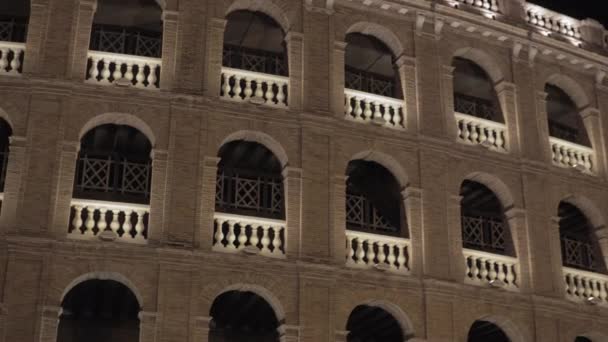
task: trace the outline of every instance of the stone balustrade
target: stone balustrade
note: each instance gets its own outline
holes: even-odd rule
[[[507,146],[506,141],[507,129],[505,124],[480,118],[473,116],[456,112],[455,115],[458,131],[458,141],[462,143],[474,145],[481,145],[489,149],[501,152],[507,152]]]
[[[134,86],[138,88],[155,89],[159,89],[159,82],[160,70],[162,63],[160,58],[154,58],[95,51],[88,51],[88,63],[87,82],[97,84],[114,84],[124,86]]]
[[[22,71],[21,68],[25,52],[25,44],[23,43],[10,42],[4,41],[0,41],[0,75],[20,75]]]
[[[404,101],[402,100],[364,92],[351,89],[345,89],[345,118],[360,122],[377,124],[381,126],[392,128],[401,129],[405,129],[404,110]]]
[[[567,37],[573,38],[579,40],[581,39],[580,25],[581,25],[580,21],[562,14],[554,12],[540,6],[529,3],[525,3],[526,21],[531,25],[545,29],[552,33],[557,33]]]
[[[346,259],[346,265],[350,267],[365,268],[370,268],[374,267],[400,273],[407,274],[410,272],[410,240],[408,239],[348,230],[346,232],[346,248],[347,252]]]
[[[285,258],[286,225],[286,221],[271,219],[222,213],[215,212],[214,219],[213,250],[222,252],[235,253],[243,251],[253,254],[258,254],[270,257],[281,258]]]
[[[221,97],[225,99],[281,107],[286,107],[288,104],[287,91],[288,93],[289,77],[267,74],[232,68],[222,67],[221,72]]]
[[[70,224],[67,235],[71,238],[90,240],[94,239],[109,240],[109,241],[116,240],[125,242],[140,243],[146,243],[148,234],[148,226],[149,206],[136,204],[112,202],[90,200],[72,199],[71,206]]]
[[[494,12],[499,12],[499,8],[497,0],[457,0],[458,3],[461,3],[480,8]]]
[[[476,285],[491,285],[500,286],[510,290],[518,290],[519,286],[519,266],[517,258],[470,249],[463,248],[463,253],[465,261],[465,282]]]
[[[574,168],[586,173],[595,173],[594,158],[594,152],[591,148],[553,137],[549,138],[551,148],[553,164],[561,167]]]
[[[601,274],[565,267],[563,267],[563,270],[565,281],[566,294],[569,299],[577,301],[586,301],[590,299],[594,300],[596,304],[608,305],[608,275]]]

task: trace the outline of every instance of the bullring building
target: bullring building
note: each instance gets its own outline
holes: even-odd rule
[[[0,342],[506,342],[608,342],[608,31],[595,20],[574,18],[523,0],[2,0],[0,12]]]

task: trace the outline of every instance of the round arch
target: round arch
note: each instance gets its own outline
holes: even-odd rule
[[[80,130],[78,138],[81,140],[87,132],[96,127],[105,124],[127,125],[137,129],[147,137],[152,147],[155,147],[156,138],[150,126],[140,118],[131,114],[121,113],[103,113],[105,114],[98,115],[92,118],[84,124]]]
[[[400,40],[394,32],[383,26],[375,23],[369,22],[357,22],[349,27],[346,31],[346,34],[354,33],[358,33],[372,36],[378,39],[386,45],[390,49],[396,59],[404,53],[404,49],[403,45]]]
[[[492,323],[500,328],[507,336],[511,342],[525,342],[528,340],[525,335],[519,327],[511,320],[505,317],[496,315],[487,315],[482,317],[475,319],[467,326],[471,327],[477,321],[484,321]]]
[[[482,172],[473,172],[464,177],[465,180],[475,181],[484,185],[492,191],[498,198],[502,205],[505,210],[512,208],[515,204],[513,196],[507,185],[501,180],[497,177],[488,173]],[[462,183],[462,181],[459,185],[459,188]]]
[[[14,126],[12,121],[10,118],[9,114],[1,107],[0,108],[0,119],[3,119],[9,125],[10,129],[14,131]]]
[[[391,156],[379,151],[371,150],[365,150],[367,151],[362,151],[352,156],[349,160],[349,162],[355,160],[373,161],[385,167],[388,171],[392,173],[397,180],[401,188],[406,188],[409,184],[407,175],[400,163]],[[344,173],[346,175],[346,167]]]
[[[589,339],[593,342],[608,342],[608,336],[604,334],[597,332],[591,331],[593,332],[587,332],[580,334],[575,335],[578,337],[578,336],[585,337]]]
[[[380,308],[384,310],[393,316],[398,323],[402,331],[404,338],[413,337],[414,333],[413,324],[411,320],[403,310],[397,305],[391,302],[384,300],[369,300],[357,305],[365,305]]]
[[[120,283],[127,287],[135,296],[138,302],[141,310],[144,307],[143,298],[140,291],[137,288],[131,281],[120,273],[112,272],[106,272],[98,271],[84,274],[76,278],[66,287],[61,295],[60,302],[62,302],[66,296],[75,286],[88,280],[112,280]]]
[[[605,221],[603,216],[600,211],[591,200],[584,196],[578,195],[570,195],[562,199],[562,201],[573,205],[579,209],[587,218],[595,230],[599,229],[605,226]]]
[[[215,294],[214,299],[227,292],[233,291],[250,292],[254,293],[262,298],[270,305],[274,312],[280,327],[284,322],[285,324],[286,315],[285,311],[281,303],[275,295],[270,291],[264,287],[259,285],[251,284],[237,283],[224,288],[220,291]]]
[[[231,142],[241,140],[245,141],[258,143],[264,146],[270,150],[277,158],[280,161],[282,169],[286,167],[288,163],[288,159],[287,154],[285,150],[280,143],[273,138],[269,135],[265,133],[258,131],[254,131],[242,130],[229,134],[219,145],[216,151],[219,151],[221,147]]]
[[[590,105],[590,101],[585,91],[578,82],[571,78],[565,75],[561,74],[553,74],[547,78],[543,85],[550,84],[555,86],[563,90],[572,100],[576,105],[579,110],[586,109]]]
[[[225,16],[226,16],[235,11],[241,10],[256,11],[261,12],[267,15],[274,20],[279,24],[285,33],[289,32],[291,27],[291,23],[286,14],[281,8],[272,1],[246,0],[236,0],[226,9]]]
[[[505,79],[505,74],[499,65],[495,62],[493,58],[489,56],[486,52],[475,48],[469,47],[465,47],[456,50],[452,56],[451,60],[455,57],[459,57],[470,61],[476,64],[480,67],[487,73],[494,85],[496,85]]]

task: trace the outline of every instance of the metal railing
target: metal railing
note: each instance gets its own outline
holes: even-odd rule
[[[507,244],[506,235],[506,225],[503,221],[498,219],[480,216],[468,216],[462,215],[461,218],[463,243],[464,247],[483,251],[504,254],[506,251]]]
[[[380,233],[394,235],[398,233],[399,229],[391,224],[386,218],[382,216],[376,207],[365,196],[352,194],[346,194],[346,224],[348,229]]]
[[[26,41],[28,24],[28,18],[8,17],[0,17],[0,41],[24,43]]]
[[[595,272],[601,271],[596,252],[592,244],[562,236],[561,239],[561,246],[564,266]]]
[[[496,118],[499,117],[499,111],[496,107],[491,101],[463,94],[455,93],[454,96],[454,108],[455,112],[469,115],[487,120],[496,121]]]
[[[245,70],[260,73],[283,76],[288,76],[288,68],[285,54],[260,50],[225,44],[223,48],[222,62],[224,67]]]
[[[551,137],[553,137],[570,142],[578,144],[580,143],[579,139],[580,135],[578,130],[574,128],[564,125],[552,120],[548,120],[549,133]],[[575,115],[579,115],[576,112]]]
[[[129,55],[133,55],[145,57],[160,58],[162,51],[162,33],[146,31],[114,26],[104,25],[94,25],[91,34],[90,50]]]
[[[400,98],[397,92],[395,79],[361,70],[353,68],[347,67],[345,71],[345,88],[378,95],[395,98]]]

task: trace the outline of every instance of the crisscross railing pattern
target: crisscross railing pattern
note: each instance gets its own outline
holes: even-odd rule
[[[387,219],[383,217],[375,206],[365,196],[352,194],[346,194],[346,222],[349,229],[377,232],[394,233],[398,232],[398,229],[391,224]]]
[[[140,56],[145,57],[160,58],[162,50],[162,34],[153,32],[147,32],[136,30],[131,30],[126,28],[102,25],[95,25],[92,31],[90,47],[91,50],[113,53]]]
[[[351,89],[387,97],[395,97],[396,88],[395,84],[395,80],[384,76],[353,68],[347,68],[345,71],[345,88]]]
[[[255,72],[274,75],[287,76],[288,74],[288,70],[285,56],[283,53],[279,53],[253,49],[226,44],[225,43],[223,50],[223,66],[230,68],[240,69]]]
[[[487,251],[492,251],[504,253],[506,249],[506,224],[501,220],[480,216],[475,217],[463,215],[461,218],[463,243],[465,247]]]
[[[480,118],[488,120],[494,120],[498,115],[498,111],[495,105],[491,101],[471,96],[456,93],[454,96],[454,110],[459,113],[471,115]]]
[[[563,257],[563,265],[591,271],[598,271],[598,267],[594,249],[592,244],[562,236],[561,238],[561,242]]]
[[[0,41],[11,42],[25,42],[27,34],[27,18],[16,18],[13,17],[9,18],[0,18]]]

